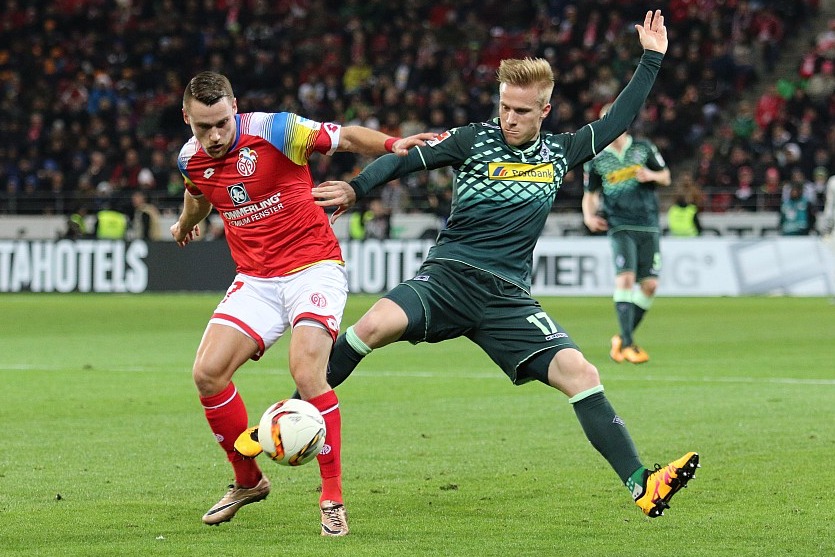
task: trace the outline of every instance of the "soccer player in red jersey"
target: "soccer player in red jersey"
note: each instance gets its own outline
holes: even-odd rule
[[[194,135],[181,149],[178,162],[186,187],[182,212],[170,231],[175,241],[183,247],[199,234],[198,224],[215,208],[223,220],[227,240],[238,275],[214,311],[198,348],[192,373],[209,426],[232,464],[235,480],[226,495],[203,516],[203,523],[216,524],[230,520],[241,506],[265,499],[271,486],[254,459],[256,452],[235,449],[236,440],[246,441],[248,417],[244,403],[232,380],[235,371],[250,359],[257,359],[290,328],[289,369],[301,397],[318,408],[326,421],[326,444],[318,459],[322,481],[321,503],[322,535],[339,536],[349,533],[341,486],[341,419],[337,397],[326,381],[326,367],[330,350],[339,330],[348,288],[341,250],[324,210],[315,204],[311,191],[313,184],[308,161],[313,151],[328,155],[341,150],[367,155],[400,154],[432,137],[430,133],[397,139],[365,127],[316,122],[291,113],[239,113],[231,84],[224,75],[205,71],[193,77],[184,91],[183,116]]]

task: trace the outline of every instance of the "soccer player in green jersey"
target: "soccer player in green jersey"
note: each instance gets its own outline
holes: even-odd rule
[[[636,139],[625,132],[584,165],[585,190],[582,202],[584,222],[591,232],[606,231],[612,247],[615,270],[615,291],[613,297],[620,333],[611,338],[610,358],[618,363],[626,361],[636,364],[647,362],[649,355],[634,342],[634,332],[651,306],[656,292],[661,264],[660,249],[659,205],[655,185],[669,186],[671,181],[670,172],[655,145],[645,139]],[[607,105],[601,111],[601,117],[609,110]],[[641,288],[635,290],[636,281]]]
[[[635,25],[644,52],[634,75],[604,117],[572,133],[553,134],[540,131],[542,122],[550,112],[554,78],[550,64],[542,59],[503,60],[498,71],[500,101],[498,119],[455,128],[412,150],[405,157],[383,156],[372,163],[350,182],[325,182],[312,190],[319,206],[337,207],[334,219],[373,188],[414,171],[450,166],[456,170],[453,204],[447,227],[440,233],[417,276],[398,285],[375,304],[358,322],[338,337],[329,362],[328,382],[334,387],[342,382],[371,350],[396,341],[435,342],[465,336],[482,348],[516,385],[536,380],[562,391],[568,398],[587,437],[614,469],[644,513],[652,518],[662,514],[672,496],[693,477],[700,456],[692,451],[666,466],[645,469],[622,419],[615,412],[605,396],[597,368],[588,362],[563,328],[530,295],[533,250],[565,173],[599,153],[626,130],[648,96],[668,44],[663,15],[657,11],[647,13],[642,25]]]

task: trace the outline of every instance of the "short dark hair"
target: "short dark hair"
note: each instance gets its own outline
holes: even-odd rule
[[[216,72],[208,71],[203,71],[194,76],[189,82],[185,89],[183,97],[183,107],[185,108],[192,99],[194,99],[208,106],[212,106],[224,98],[234,99],[234,95],[230,81],[227,77]]]

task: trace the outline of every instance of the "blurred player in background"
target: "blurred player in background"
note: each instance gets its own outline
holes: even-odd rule
[[[328,155],[340,150],[377,156],[391,151],[404,156],[410,146],[421,145],[431,133],[398,139],[364,127],[315,122],[291,113],[237,113],[237,102],[228,78],[213,72],[202,72],[191,79],[183,96],[183,117],[195,135],[181,148],[178,164],[186,185],[182,212],[170,232],[180,246],[185,246],[199,234],[198,225],[215,207],[224,222],[225,234],[238,273],[213,314],[198,347],[192,374],[208,424],[232,464],[235,480],[226,495],[203,516],[203,523],[216,524],[230,520],[241,506],[267,498],[271,484],[248,454],[257,443],[246,434],[248,418],[244,403],[231,378],[249,359],[256,360],[290,328],[289,369],[300,394],[323,414],[327,429],[325,448],[318,457],[322,486],[320,500],[322,536],[340,536],[349,533],[341,486],[341,419],[337,396],[327,384],[325,371],[332,344],[338,333],[348,290],[342,254],[325,212],[314,204],[308,159],[314,151]],[[234,447],[239,435],[242,452]]]
[[[659,208],[656,186],[670,186],[671,174],[655,145],[645,139],[636,139],[625,132],[583,166],[585,181],[582,202],[584,222],[591,232],[606,231],[612,248],[615,271],[615,291],[613,297],[620,333],[612,337],[610,355],[613,361],[620,363],[625,360],[635,364],[643,363],[649,360],[649,355],[634,342],[634,332],[653,303],[661,266],[660,243]],[[601,111],[601,118],[610,107],[606,106]],[[639,289],[634,289],[637,281]]]
[[[642,464],[627,429],[606,398],[597,369],[588,362],[567,333],[530,295],[533,252],[565,173],[599,153],[627,129],[648,96],[669,43],[661,11],[647,13],[643,25],[635,25],[644,51],[634,75],[604,117],[572,133],[541,133],[541,124],[550,112],[554,78],[551,66],[545,59],[504,60],[499,67],[499,119],[455,128],[412,150],[406,157],[381,156],[350,182],[325,182],[313,190],[319,206],[336,206],[335,218],[377,186],[412,172],[449,166],[457,170],[451,216],[417,275],[384,295],[360,320],[339,336],[329,362],[328,381],[334,387],[340,384],[372,350],[396,341],[437,342],[465,336],[482,348],[516,385],[537,380],[566,394],[587,437],[617,473],[642,511],[651,518],[661,515],[673,495],[693,477],[700,456],[692,451],[666,466],[649,470]]]

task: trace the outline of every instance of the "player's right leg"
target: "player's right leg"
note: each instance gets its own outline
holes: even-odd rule
[[[193,377],[207,421],[219,444],[225,452],[234,472],[235,480],[227,492],[203,517],[203,522],[212,525],[231,520],[241,506],[264,499],[269,494],[270,484],[254,460],[245,458],[234,449],[234,443],[240,433],[247,428],[248,420],[246,407],[232,380],[234,372],[257,352],[258,346],[253,339],[234,328],[219,323],[210,323],[199,346],[193,369]]]
[[[651,473],[641,462],[636,449],[623,419],[617,415],[605,395],[597,370],[578,350],[567,348],[556,352],[548,368],[549,384],[567,394],[577,417],[590,443],[610,464],[632,495],[633,499],[646,515],[653,518],[661,515],[674,494],[692,478],[698,465],[698,453],[689,453],[663,468],[657,466]]]
[[[624,356],[622,352],[623,346],[623,342],[622,338],[619,334],[615,334],[611,339],[610,357],[614,362],[619,363],[624,362]]]
[[[354,324],[338,337],[332,349],[328,364],[327,379],[329,385],[334,388],[346,380],[363,359],[375,349],[382,347],[400,339],[409,324],[407,314],[399,304],[387,298],[381,298]]]
[[[609,356],[615,361],[619,363],[625,360],[623,351],[633,345],[634,317],[633,290],[635,278],[634,271],[626,271],[618,274],[615,279],[615,289],[613,295],[613,302],[619,328],[619,334],[612,338],[612,349]],[[617,347],[615,339],[619,342]]]

